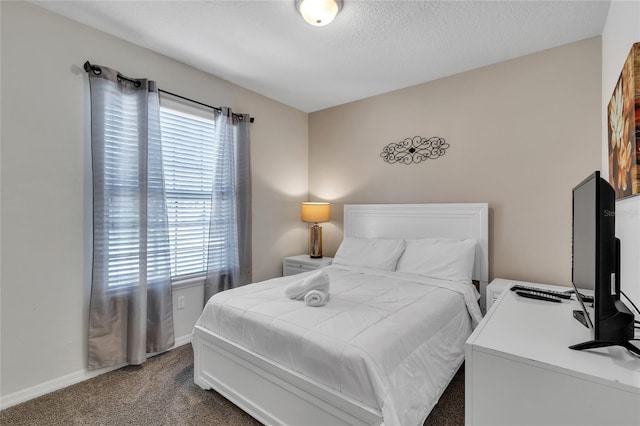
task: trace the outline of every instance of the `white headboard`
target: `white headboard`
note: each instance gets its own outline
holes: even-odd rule
[[[473,279],[480,281],[481,288],[485,287],[489,279],[488,264],[489,247],[488,230],[488,203],[454,203],[452,204],[353,204],[344,206],[344,237],[369,238],[400,238],[407,239],[430,238],[447,238],[462,239],[473,238],[478,241],[476,252]]]

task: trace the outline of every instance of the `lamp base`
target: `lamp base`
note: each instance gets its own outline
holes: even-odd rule
[[[309,254],[311,258],[323,258],[322,251],[322,227],[315,223],[310,229],[309,250]]]

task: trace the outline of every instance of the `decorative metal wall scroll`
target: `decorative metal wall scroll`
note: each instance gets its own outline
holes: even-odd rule
[[[418,136],[411,138],[407,138],[400,142],[396,143],[391,143],[384,147],[383,151],[380,155],[384,161],[390,164],[398,163],[405,164],[420,163],[429,159],[436,159],[444,155],[446,150],[450,145],[446,142],[444,138],[437,137],[425,138]]]

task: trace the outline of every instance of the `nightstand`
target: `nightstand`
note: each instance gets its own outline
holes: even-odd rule
[[[332,257],[312,258],[308,255],[298,255],[294,256],[285,257],[283,261],[283,276],[287,276],[309,271],[312,271],[330,265],[333,259]]]
[[[491,307],[505,289],[510,288],[514,281],[510,280],[502,279],[498,278],[490,282],[486,289],[486,308],[485,313],[488,313]]]

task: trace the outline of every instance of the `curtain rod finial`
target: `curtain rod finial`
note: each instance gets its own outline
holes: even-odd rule
[[[85,71],[88,72],[92,71],[95,75],[100,75],[102,72],[101,68],[99,66],[93,65],[88,61],[86,61],[83,66]]]

